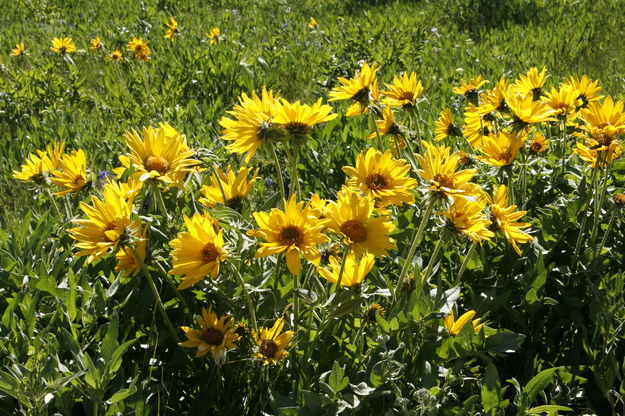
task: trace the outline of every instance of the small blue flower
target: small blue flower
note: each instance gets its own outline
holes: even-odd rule
[[[288,25],[289,24],[285,23],[282,25],[282,30],[285,31],[286,31]]]
[[[106,170],[102,170],[99,174],[99,178],[102,180],[106,179],[108,175],[108,171]]]
[[[273,187],[275,183],[270,177],[267,177],[265,180],[266,185],[269,187]]]

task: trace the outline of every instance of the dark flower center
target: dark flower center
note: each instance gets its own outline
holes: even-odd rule
[[[212,243],[209,242],[203,247],[200,254],[202,258],[202,259],[205,263],[209,263],[215,261],[219,256],[219,251],[216,246]]]
[[[380,174],[372,174],[367,177],[366,182],[367,186],[372,189],[374,190],[378,190],[386,188],[387,182],[384,176]]]
[[[351,97],[352,99],[361,103],[368,103],[369,97],[369,88],[366,87],[361,89],[355,94]]]
[[[366,240],[367,236],[367,229],[365,225],[361,222],[357,220],[349,220],[341,225],[340,230],[341,232],[354,242],[361,242]]]
[[[289,135],[299,137],[307,135],[309,131],[309,127],[306,123],[298,122],[290,122],[286,124],[285,123],[284,127],[287,131]]]
[[[454,188],[455,185],[453,179],[447,175],[439,173],[437,173],[433,178],[433,180],[439,184],[439,186],[449,188]]]
[[[399,100],[405,100],[412,101],[414,97],[414,96],[413,92],[409,91],[404,91],[398,96]]]
[[[210,345],[216,346],[221,345],[225,337],[223,332],[215,328],[208,328],[207,330],[203,331],[201,335],[201,339],[205,342]]]
[[[276,342],[272,340],[262,340],[259,350],[260,353],[264,356],[268,358],[275,358],[275,356],[278,351],[278,346]]]
[[[303,240],[303,234],[299,228],[295,226],[292,225],[282,228],[278,237],[279,241],[284,245],[298,245],[302,244]]]
[[[168,171],[170,167],[169,162],[165,158],[158,156],[149,156],[145,162],[145,167],[148,172],[153,170],[158,171],[160,175],[164,175]]]

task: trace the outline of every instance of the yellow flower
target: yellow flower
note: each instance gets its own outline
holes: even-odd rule
[[[229,315],[219,317],[212,310],[212,306],[207,309],[202,307],[202,315],[196,315],[195,317],[200,329],[193,329],[185,326],[181,327],[188,340],[178,344],[183,347],[198,348],[196,357],[202,356],[210,351],[213,359],[215,363],[220,364],[224,362],[226,357],[227,352],[238,347],[234,344],[240,340],[240,336],[235,332],[236,328],[233,318]]]
[[[102,44],[101,39],[100,37],[96,37],[90,41],[90,50],[92,51],[96,51],[102,49]]]
[[[37,154],[31,153],[21,166],[21,171],[13,171],[13,177],[24,182],[34,182],[40,184],[46,183],[49,173],[53,168],[51,160],[45,152],[38,150]]]
[[[328,207],[328,216],[331,220],[329,227],[335,232],[344,236],[348,244],[352,245],[353,252],[359,257],[364,252],[373,254],[378,257],[388,256],[388,250],[396,250],[394,242],[388,235],[396,228],[387,216],[372,218],[375,205],[373,200],[368,195],[362,196],[352,190],[345,188],[337,194],[337,202],[330,203]]]
[[[508,205],[507,187],[503,184],[498,187],[496,186],[493,191],[493,197],[490,206],[494,227],[503,233],[506,239],[513,247],[516,253],[520,256],[522,252],[517,245],[517,243],[523,244],[533,240],[533,237],[520,230],[530,227],[531,223],[515,222],[525,215],[528,211],[516,211],[517,205]]]
[[[129,41],[127,45],[127,49],[134,54],[135,60],[140,61],[147,62],[151,53],[150,47],[148,45],[150,41],[145,41],[141,38],[132,37],[134,38],[130,41]]]
[[[574,114],[577,110],[582,105],[582,101],[578,98],[580,94],[578,90],[574,88],[571,84],[563,84],[560,89],[552,88],[550,92],[546,95],[545,102],[554,110],[554,114],[558,116],[565,116]]]
[[[165,23],[166,27],[168,28],[164,36],[166,38],[172,41],[173,41],[175,37],[179,34],[179,29],[177,21],[172,17],[171,17],[169,21]]]
[[[223,231],[216,232],[214,228],[214,219],[207,213],[197,213],[192,217],[183,216],[187,231],[179,233],[177,237],[169,243],[174,249],[171,254],[173,259],[173,267],[168,273],[175,275],[184,275],[177,289],[185,289],[204,279],[209,274],[214,280],[219,273],[220,265],[226,258],[228,254],[224,248]]]
[[[274,111],[274,118],[272,121],[283,128],[291,139],[296,140],[300,140],[306,137],[310,133],[312,126],[332,120],[337,117],[337,114],[330,114],[333,108],[327,105],[322,105],[321,97],[316,103],[311,106],[303,104],[298,101],[291,103],[282,98],[276,105]]]
[[[310,211],[311,215],[312,215],[320,219],[326,218],[328,214],[328,207],[329,201],[320,197],[318,194],[312,194],[308,203],[308,207]]]
[[[377,131],[372,132],[368,137],[369,139],[373,139],[377,137],[378,131],[381,137],[387,134],[394,136],[398,136],[402,134],[401,130],[399,125],[395,123],[393,112],[391,107],[386,107],[383,112],[383,120],[376,120]]]
[[[618,141],[614,140],[607,145],[603,145],[596,140],[588,138],[584,143],[578,142],[573,152],[575,154],[576,154],[583,160],[590,163],[593,169],[597,166],[604,167],[608,165],[622,154],[622,147]]]
[[[435,131],[436,135],[434,140],[438,142],[443,140],[448,137],[462,137],[462,130],[458,127],[453,124],[452,119],[452,114],[450,109],[446,108],[440,115],[436,123],[436,127]]]
[[[519,129],[525,128],[530,124],[539,123],[556,120],[553,116],[555,112],[545,101],[533,101],[531,94],[526,96],[516,93],[512,93],[506,96],[506,102],[511,111],[515,127]]]
[[[222,117],[219,123],[224,129],[222,133],[222,139],[234,142],[225,147],[231,152],[241,154],[247,153],[244,163],[248,163],[262,143],[273,138],[280,136],[282,134],[272,127],[272,120],[274,116],[276,104],[276,97],[274,97],[274,93],[263,88],[260,98],[255,92],[250,99],[244,92],[239,99],[239,104],[235,105],[232,111],[227,112],[235,118]]]
[[[217,27],[213,27],[206,35],[208,38],[211,45],[218,43],[220,35],[220,29]]]
[[[122,52],[118,49],[115,49],[115,50],[111,52],[109,56],[109,60],[113,62],[120,62],[123,60],[123,56]]]
[[[172,185],[182,187],[184,178],[200,162],[192,158],[194,152],[188,148],[185,137],[166,123],[161,123],[160,127],[156,128],[151,127],[143,128],[141,135],[135,130],[125,131],[124,139],[130,150],[130,155],[118,157],[123,166],[113,170],[120,178],[128,168],[134,169],[132,177],[144,181],[151,178],[163,182],[168,186]]]
[[[354,77],[349,79],[339,77],[338,79],[342,86],[333,88],[330,92],[330,101],[349,99],[355,101],[348,110],[347,116],[352,116],[362,114],[369,111],[369,103],[372,101],[377,101],[379,97],[376,75],[379,67],[375,62],[371,67],[368,63],[364,63],[361,69],[356,71]]]
[[[227,166],[227,174],[220,169],[216,169],[217,176],[213,173],[211,176],[211,186],[202,186],[201,191],[205,197],[199,199],[199,202],[207,206],[212,206],[218,203],[225,205],[240,212],[243,200],[250,192],[257,177],[259,170],[257,169],[252,173],[252,177],[248,182],[247,178],[252,169],[243,166],[235,176],[231,166]],[[224,202],[224,193],[226,198]]]
[[[350,287],[360,285],[366,276],[371,270],[375,264],[375,256],[372,254],[366,254],[360,257],[351,251],[345,259],[345,264],[343,270],[340,285],[346,287]],[[330,255],[329,260],[332,271],[322,267],[318,267],[318,271],[320,275],[332,283],[337,284],[341,268],[341,261],[342,260]]]
[[[477,156],[478,159],[487,164],[501,168],[509,165],[514,161],[519,151],[523,147],[526,135],[522,132],[514,132],[510,133],[506,131],[500,131],[502,132],[483,138],[483,144],[479,149],[485,156]]]
[[[79,226],[68,230],[72,238],[77,241],[76,246],[82,250],[77,253],[78,256],[88,256],[87,262],[91,262],[100,258],[110,250],[114,250],[119,245],[131,240],[132,236],[138,234],[140,226],[140,221],[134,221],[130,219],[134,206],[132,202],[120,196],[115,187],[107,184],[103,189],[103,199],[92,198],[92,206],[80,201],[80,208],[87,215],[86,219],[72,220]]]
[[[604,97],[599,95],[598,94],[601,89],[598,80],[593,82],[584,74],[581,79],[571,76],[568,81],[579,93],[578,99],[582,102],[580,108],[586,108],[590,102],[599,100]]]
[[[485,108],[472,105],[474,104],[469,104],[464,113],[465,117],[463,131],[465,137],[471,146],[475,148],[482,145],[484,137],[489,136],[493,131],[493,124],[491,114],[493,113],[485,112]]]
[[[547,69],[545,66],[539,73],[537,67],[533,67],[525,74],[521,74],[519,77],[511,87],[511,91],[519,94],[523,97],[530,97],[532,101],[539,101],[544,92],[543,87],[547,77]]]
[[[476,201],[472,201],[465,198],[454,198],[454,201],[446,212],[438,212],[447,218],[447,229],[463,234],[473,241],[481,244],[485,240],[489,240],[495,234],[488,228],[491,224],[483,212],[487,202],[485,198],[480,198]]]
[[[488,82],[480,76],[475,78],[468,81],[461,80],[461,85],[452,89],[453,93],[465,96],[470,103],[477,105],[480,91],[479,89]]]
[[[314,29],[318,27],[319,26],[316,20],[311,16],[309,20],[309,22],[308,26],[310,29]]]
[[[10,55],[13,56],[21,56],[26,55],[26,53],[24,43],[17,43],[14,49],[12,49]]]
[[[122,198],[130,203],[133,203],[136,196],[141,190],[144,183],[135,178],[129,178],[127,182],[109,181],[105,186],[118,195],[118,197]]]
[[[622,101],[613,101],[612,97],[608,96],[602,103],[596,101],[590,102],[587,108],[581,111],[581,115],[586,124],[581,127],[595,140],[602,146],[609,146],[615,136],[625,133],[625,113],[623,112],[624,104]]]
[[[423,86],[421,80],[417,80],[416,72],[413,72],[409,74],[403,73],[401,77],[394,76],[392,84],[385,84],[388,90],[382,91],[382,94],[386,97],[382,102],[387,105],[393,107],[412,107],[416,106],[417,100],[423,93]]]
[[[391,204],[400,205],[414,202],[414,196],[410,191],[416,187],[417,183],[415,179],[408,176],[411,167],[404,159],[393,159],[390,149],[384,153],[371,148],[364,154],[358,154],[355,167],[347,166],[343,167],[344,173],[349,176],[347,186],[379,201],[380,207],[385,207]]]
[[[309,208],[304,206],[303,202],[297,203],[294,194],[288,202],[284,201],[285,211],[274,208],[269,212],[256,212],[252,214],[260,228],[248,231],[249,235],[260,238],[267,242],[261,243],[255,257],[264,257],[279,253],[286,252],[286,260],[289,271],[296,275],[300,273],[301,269],[300,252],[309,261],[315,265],[319,265],[320,253],[317,246],[329,239],[321,232],[330,220],[319,220]]]
[[[66,145],[65,142],[55,142],[51,145],[46,146],[46,153],[50,160],[51,165],[52,169],[59,169],[61,165],[61,160],[64,155],[64,150]]]
[[[509,109],[506,102],[506,95],[508,94],[509,88],[507,80],[502,76],[495,86],[495,88],[486,92],[483,96],[483,103],[480,108],[482,114],[488,114],[496,111],[500,113],[506,113]]]
[[[123,277],[129,277],[137,275],[141,269],[141,265],[145,260],[147,256],[147,239],[145,235],[145,228],[141,232],[130,241],[120,250],[115,255],[117,263],[114,269],[115,272],[123,271]],[[135,253],[140,257],[138,261]]]
[[[64,188],[60,191],[55,193],[56,197],[70,193],[75,193],[81,190],[87,183],[86,158],[83,150],[79,149],[78,151],[74,151],[70,154],[64,154],[60,161],[60,170],[51,171],[52,175],[51,181],[62,188]]]
[[[288,331],[281,333],[285,323],[284,319],[278,318],[271,328],[262,327],[259,332],[252,331],[254,341],[259,350],[253,356],[263,360],[263,364],[275,364],[288,356],[288,352],[286,351],[295,335],[294,331]]]
[[[374,303],[370,305],[369,305],[365,311],[364,314],[364,318],[367,323],[371,324],[376,323],[376,315],[379,315],[383,317],[386,313],[386,309],[383,307],[378,303]]]
[[[476,169],[457,170],[460,162],[460,155],[457,153],[451,154],[450,148],[444,145],[438,146],[433,145],[423,140],[423,144],[426,150],[423,154],[417,154],[416,156],[421,168],[417,172],[421,178],[430,183],[429,191],[438,197],[448,197],[457,196],[472,197],[477,195],[481,192],[479,186],[470,182],[476,172]]]
[[[549,146],[549,141],[542,134],[538,133],[536,134],[535,134],[529,146],[529,151],[534,154],[542,153],[542,152],[546,151]]]
[[[448,315],[445,318],[445,325],[449,333],[454,336],[458,335],[466,324],[474,317],[476,313],[474,310],[469,310],[471,311],[466,312],[456,321],[454,317],[453,311],[450,311]],[[478,334],[485,324],[481,323],[481,319],[476,319],[472,321],[474,329],[474,333]]]
[[[51,51],[52,50],[58,54],[64,55],[75,52],[76,48],[71,38],[54,38],[52,41]]]

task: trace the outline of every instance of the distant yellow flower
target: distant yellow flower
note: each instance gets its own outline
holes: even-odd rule
[[[365,254],[361,256],[358,256],[352,252],[350,252],[345,259],[345,264],[343,268],[340,285],[346,287],[351,287],[360,285],[366,276],[371,270],[375,264],[375,256],[372,254]],[[330,255],[329,259],[331,271],[322,267],[318,267],[318,271],[320,275],[332,283],[337,284],[341,268],[341,261],[342,260]]]
[[[560,89],[552,88],[550,92],[546,96],[545,100],[549,106],[553,109],[556,116],[562,116],[573,115],[582,104],[582,100],[578,99],[580,94],[578,90],[574,88],[571,84],[563,84]]]
[[[510,108],[514,124],[517,129],[522,129],[531,124],[540,123],[554,120],[555,111],[544,101],[533,101],[531,94],[526,96],[516,93],[510,93],[506,98],[507,105]]]
[[[542,134],[538,133],[533,136],[533,137],[531,142],[529,146],[529,151],[534,154],[536,154],[544,152],[549,146],[549,141]]]
[[[372,217],[375,206],[374,201],[368,196],[360,196],[357,192],[345,188],[337,194],[338,201],[329,204],[327,214],[331,221],[328,226],[335,232],[344,236],[348,244],[352,245],[353,252],[359,257],[364,252],[373,254],[378,257],[388,256],[388,250],[396,250],[393,239],[388,236],[395,228],[388,216]]]
[[[493,227],[503,233],[506,239],[513,247],[516,253],[520,256],[522,252],[516,243],[523,244],[533,240],[533,237],[520,230],[530,227],[531,223],[516,222],[528,212],[526,211],[516,211],[517,205],[508,205],[507,187],[504,185],[494,187],[493,196],[490,206],[493,222]]]
[[[445,318],[445,325],[449,333],[454,336],[458,335],[466,324],[474,317],[476,313],[474,310],[469,310],[471,311],[466,312],[456,321],[454,317],[453,311],[450,311],[448,315]],[[472,321],[475,334],[478,334],[485,324],[481,323],[481,319],[476,319]]]
[[[381,101],[385,104],[392,107],[412,107],[416,106],[417,101],[423,92],[423,86],[421,80],[417,80],[416,72],[412,72],[409,76],[408,73],[403,73],[401,77],[394,76],[392,84],[385,84],[388,89],[381,92],[386,97]]]
[[[45,152],[38,150],[37,154],[31,153],[21,166],[21,171],[13,171],[13,177],[24,182],[34,182],[40,184],[46,183],[49,173],[53,168],[51,160]]]
[[[501,168],[512,164],[520,149],[524,146],[526,135],[522,132],[514,132],[500,131],[500,132],[484,138],[483,145],[478,149],[485,155],[476,158],[487,164]]]
[[[103,45],[100,37],[96,37],[90,41],[90,50],[92,51],[96,51],[102,49]]]
[[[277,98],[274,93],[264,88],[260,97],[254,92],[250,98],[244,92],[239,99],[239,104],[235,105],[232,111],[227,111],[233,118],[226,116],[222,117],[219,123],[224,129],[222,133],[222,139],[233,142],[225,148],[231,152],[241,154],[247,153],[244,163],[248,163],[262,143],[272,139],[281,137],[281,133],[277,130],[273,124]]]
[[[349,79],[339,77],[338,79],[342,86],[333,88],[330,92],[330,97],[329,101],[344,100],[346,99],[355,101],[347,112],[347,116],[351,116],[365,113],[369,111],[369,103],[372,101],[377,101],[379,95],[376,76],[379,66],[375,63],[370,66],[368,63],[364,63],[361,69],[356,71],[354,77]]]
[[[218,43],[220,36],[220,29],[217,27],[213,27],[206,35],[208,38],[211,45]]]
[[[135,130],[126,131],[124,137],[126,143],[130,150],[130,155],[118,157],[123,166],[113,170],[120,178],[124,172],[132,167],[134,171],[132,177],[144,181],[153,178],[169,186],[176,186],[181,187],[187,174],[200,162],[192,157],[194,153],[187,145],[185,136],[178,132],[167,123],[161,123],[160,127],[156,128],[151,127],[143,128],[141,134]]]
[[[169,21],[165,23],[166,27],[168,28],[164,36],[165,38],[170,40],[173,41],[176,36],[179,35],[179,29],[177,21],[172,17],[171,17]]]
[[[598,80],[594,81],[590,80],[586,75],[583,75],[581,79],[572,76],[566,81],[574,87],[579,93],[578,99],[581,100],[581,108],[586,108],[590,102],[599,100],[604,97],[599,95],[600,88]]]
[[[376,120],[377,131],[372,132],[368,137],[369,139],[373,139],[377,137],[378,131],[381,137],[388,134],[396,137],[402,135],[402,132],[400,127],[395,121],[392,109],[391,107],[386,107],[383,112],[383,120]]]
[[[219,317],[212,310],[212,306],[207,309],[202,307],[202,315],[196,315],[195,317],[200,329],[193,329],[185,326],[181,327],[187,337],[187,341],[181,342],[179,345],[184,347],[197,348],[196,358],[202,356],[209,352],[216,364],[224,363],[227,352],[237,347],[235,343],[240,340],[240,336],[235,332],[236,328],[233,318],[229,315]]]
[[[462,137],[462,129],[453,124],[451,110],[447,107],[440,115],[436,123],[436,127],[435,132],[436,135],[434,140],[438,142],[443,140],[448,137]]]
[[[142,262],[145,262],[147,255],[147,239],[145,235],[145,227],[138,235],[134,236],[133,241],[129,241],[124,247],[115,254],[117,263],[114,269],[115,272],[123,271],[123,276],[126,277],[136,276],[140,272]],[[135,251],[139,258],[138,260],[135,255]]]
[[[318,27],[319,26],[316,20],[311,16],[309,20],[309,22],[308,26],[310,29],[314,29]]]
[[[14,49],[12,49],[10,55],[13,56],[21,56],[26,55],[26,53],[24,43],[17,43]]]
[[[127,45],[127,49],[134,54],[135,60],[145,62],[149,61],[149,56],[151,52],[149,45],[149,41],[144,41],[143,38],[139,38],[133,37],[132,41],[129,41]]]
[[[71,38],[54,38],[52,41],[51,51],[52,50],[58,54],[64,55],[75,52],[76,48]]]
[[[123,56],[122,52],[118,49],[115,49],[115,50],[111,52],[109,56],[109,60],[113,62],[120,62],[123,60]]]
[[[468,81],[461,80],[461,85],[452,89],[453,93],[465,96],[470,103],[477,105],[478,103],[480,88],[488,82],[480,76],[475,78]]]
[[[78,226],[67,231],[77,242],[75,246],[82,250],[77,253],[78,256],[88,256],[87,262],[91,262],[100,258],[110,250],[116,249],[119,245],[131,240],[133,236],[138,235],[140,228],[140,221],[132,221],[130,217],[134,209],[132,202],[120,196],[113,186],[105,185],[102,192],[103,199],[92,198],[92,206],[80,201],[80,208],[87,215],[86,219],[73,220]]]
[[[254,342],[258,348],[257,352],[253,356],[257,358],[262,359],[264,364],[275,364],[288,356],[288,351],[286,351],[295,335],[294,331],[288,331],[281,333],[285,323],[284,319],[278,318],[271,328],[261,327],[259,332],[253,331],[252,333]]]
[[[285,211],[274,208],[269,212],[256,212],[252,214],[260,228],[248,231],[249,235],[265,240],[260,246],[256,253],[256,257],[264,257],[279,253],[286,252],[286,260],[289,271],[296,275],[300,273],[301,269],[300,253],[309,261],[315,265],[319,265],[320,253],[317,246],[329,239],[321,232],[330,220],[319,220],[311,211],[309,207],[305,207],[303,202],[297,203],[294,194],[288,202],[284,201]]]
[[[168,273],[175,275],[184,275],[177,289],[185,289],[201,281],[209,274],[214,280],[218,275],[221,263],[225,261],[228,254],[224,247],[223,231],[215,231],[213,218],[207,213],[197,213],[192,217],[183,216],[187,231],[179,233],[177,237],[169,243],[174,249],[171,254],[173,259],[172,264],[173,268]]]
[[[483,212],[488,200],[481,198],[474,201],[463,198],[454,198],[454,201],[446,212],[438,212],[447,218],[447,228],[452,231],[463,234],[473,241],[481,244],[485,240],[489,240],[494,236],[493,232],[488,229],[491,223]]]
[[[259,170],[257,169],[252,173],[252,177],[248,181],[248,176],[252,170],[247,167],[242,167],[236,175],[236,177],[230,165],[227,168],[227,174],[220,169],[216,169],[217,176],[213,173],[211,176],[211,186],[203,185],[201,190],[205,198],[200,198],[199,202],[207,206],[212,206],[218,203],[222,204],[239,211],[241,209],[243,201],[251,191],[254,183],[256,181]],[[224,201],[224,192],[226,197],[226,201]]]
[[[481,191],[478,185],[470,182],[476,172],[476,169],[457,170],[460,162],[460,155],[457,153],[451,154],[451,149],[445,145],[436,146],[424,141],[422,142],[426,151],[422,154],[417,154],[416,156],[421,168],[417,172],[419,176],[430,184],[429,191],[435,196],[442,198],[456,196],[473,197],[478,195]]]
[[[485,112],[484,107],[479,107],[469,104],[469,106],[465,108],[463,132],[465,137],[471,146],[475,148],[481,146],[484,138],[494,132],[492,118],[490,117],[491,113]]]
[[[347,166],[343,167],[344,173],[349,176],[347,186],[352,189],[357,190],[379,201],[380,207],[385,207],[391,204],[400,205],[414,202],[414,196],[410,191],[416,187],[417,183],[415,179],[408,176],[411,166],[403,159],[393,159],[390,149],[383,153],[371,147],[365,154],[358,154],[355,167]]]
[[[52,176],[51,181],[62,188],[61,191],[55,193],[55,195],[59,196],[80,191],[87,183],[86,158],[83,150],[79,149],[78,151],[74,151],[70,154],[64,154],[60,161],[60,169],[52,171]]]
[[[543,87],[548,76],[547,73],[547,69],[545,66],[539,73],[537,67],[533,67],[525,74],[521,74],[519,77],[511,87],[511,91],[519,94],[523,97],[530,97],[532,101],[539,101],[544,92]]]
[[[273,123],[281,126],[286,132],[289,138],[296,141],[302,140],[310,133],[312,126],[332,120],[337,117],[337,114],[330,114],[332,107],[322,104],[322,100],[320,97],[317,102],[311,106],[303,104],[298,101],[291,103],[284,99],[280,99],[275,106],[274,113]]]

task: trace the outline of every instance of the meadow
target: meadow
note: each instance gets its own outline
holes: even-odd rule
[[[0,415],[252,414],[291,415],[617,415],[625,413],[625,160],[621,154],[625,125],[625,46],[620,35],[625,24],[622,1],[521,0],[377,1],[85,1],[21,0],[4,4],[0,24],[0,382]]]

